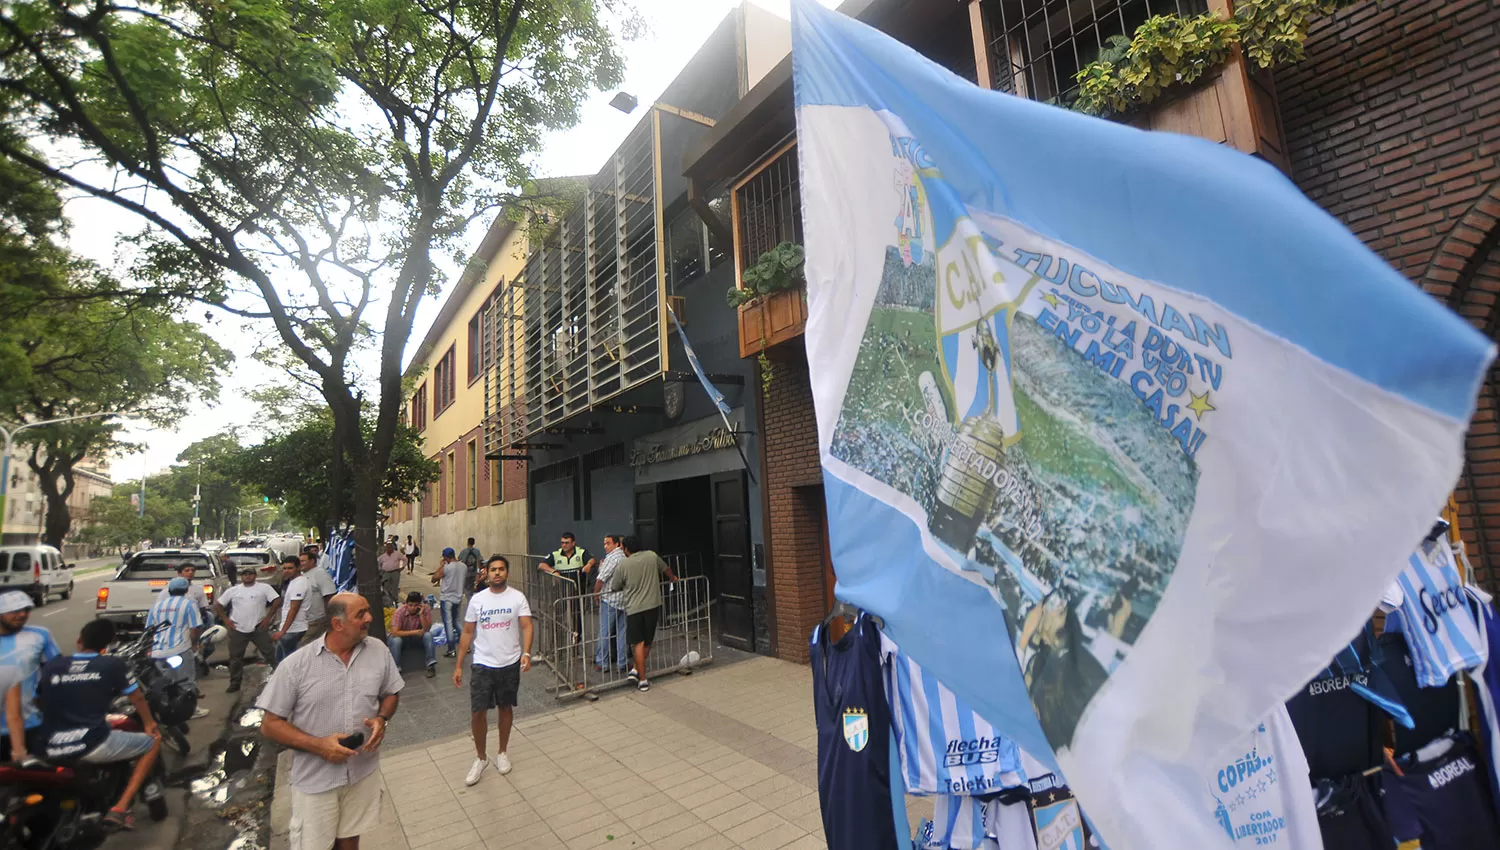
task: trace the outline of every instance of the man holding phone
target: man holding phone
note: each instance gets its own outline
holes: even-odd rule
[[[340,593],[328,600],[327,611],[329,630],[320,641],[288,656],[271,677],[256,705],[266,711],[261,730],[268,739],[295,750],[291,767],[292,803],[290,842],[291,850],[358,850],[360,836],[378,825],[381,797],[377,752],[387,725],[396,710],[404,682],[388,649],[367,635],[372,615],[366,598],[354,593]]]

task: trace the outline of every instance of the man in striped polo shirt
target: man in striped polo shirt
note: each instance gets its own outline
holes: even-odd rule
[[[176,681],[196,690],[196,665],[194,656],[203,624],[202,615],[196,602],[189,594],[191,585],[187,578],[178,575],[168,582],[166,592],[159,595],[149,612],[145,624],[147,629],[160,625],[161,629],[154,635],[151,656],[168,681]],[[201,717],[208,713],[206,708],[198,708],[193,717]],[[180,663],[174,667],[167,660],[174,657],[180,658]]]

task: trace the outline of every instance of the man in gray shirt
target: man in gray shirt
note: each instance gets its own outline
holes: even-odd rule
[[[638,691],[648,691],[649,685],[646,663],[658,624],[662,603],[660,584],[662,575],[674,582],[678,580],[668,565],[653,551],[643,549],[638,538],[632,535],[624,538],[621,544],[627,556],[615,569],[608,585],[611,591],[624,591],[624,606],[626,613],[626,635],[634,656],[634,665],[627,675],[630,680],[637,683]]]
[[[262,730],[267,739],[295,750],[291,770],[291,846],[296,850],[358,850],[359,836],[378,827],[381,798],[377,753],[388,723],[396,711],[403,680],[388,649],[367,635],[372,616],[367,600],[356,593],[336,594],[327,605],[328,631],[322,639],[287,656],[274,673],[256,704],[265,711]],[[363,740],[349,748],[339,741],[358,732]]]
[[[300,556],[299,565],[303,575],[308,581],[308,591],[304,601],[308,627],[299,646],[306,646],[320,638],[327,630],[326,604],[338,591],[330,574],[318,561],[318,554],[315,547],[309,547]]]

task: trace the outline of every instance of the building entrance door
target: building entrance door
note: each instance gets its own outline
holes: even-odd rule
[[[714,563],[711,572],[715,577],[719,607],[720,637],[725,643],[747,651],[754,651],[754,615],[752,591],[753,585],[748,514],[748,498],[744,474],[741,470],[711,475],[714,548]]]
[[[644,546],[672,560],[685,577],[700,573],[707,577],[711,594],[715,602],[714,621],[718,638],[729,645],[749,651],[754,650],[754,621],[747,490],[742,470],[637,486],[635,493],[635,533]]]

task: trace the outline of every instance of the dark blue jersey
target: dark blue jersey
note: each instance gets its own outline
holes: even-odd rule
[[[829,850],[895,850],[899,847],[891,804],[890,736],[891,718],[882,679],[879,629],[866,617],[859,617],[850,631],[836,643],[829,645],[826,624],[814,630],[811,641],[815,710],[818,735],[818,787],[825,837]]]
[[[1454,744],[1448,752],[1427,762],[1397,761],[1403,773],[1399,776],[1388,767],[1383,773],[1385,810],[1394,836],[1399,843],[1420,839],[1421,850],[1475,850],[1500,847],[1500,829],[1483,764],[1467,732],[1453,736]]]

